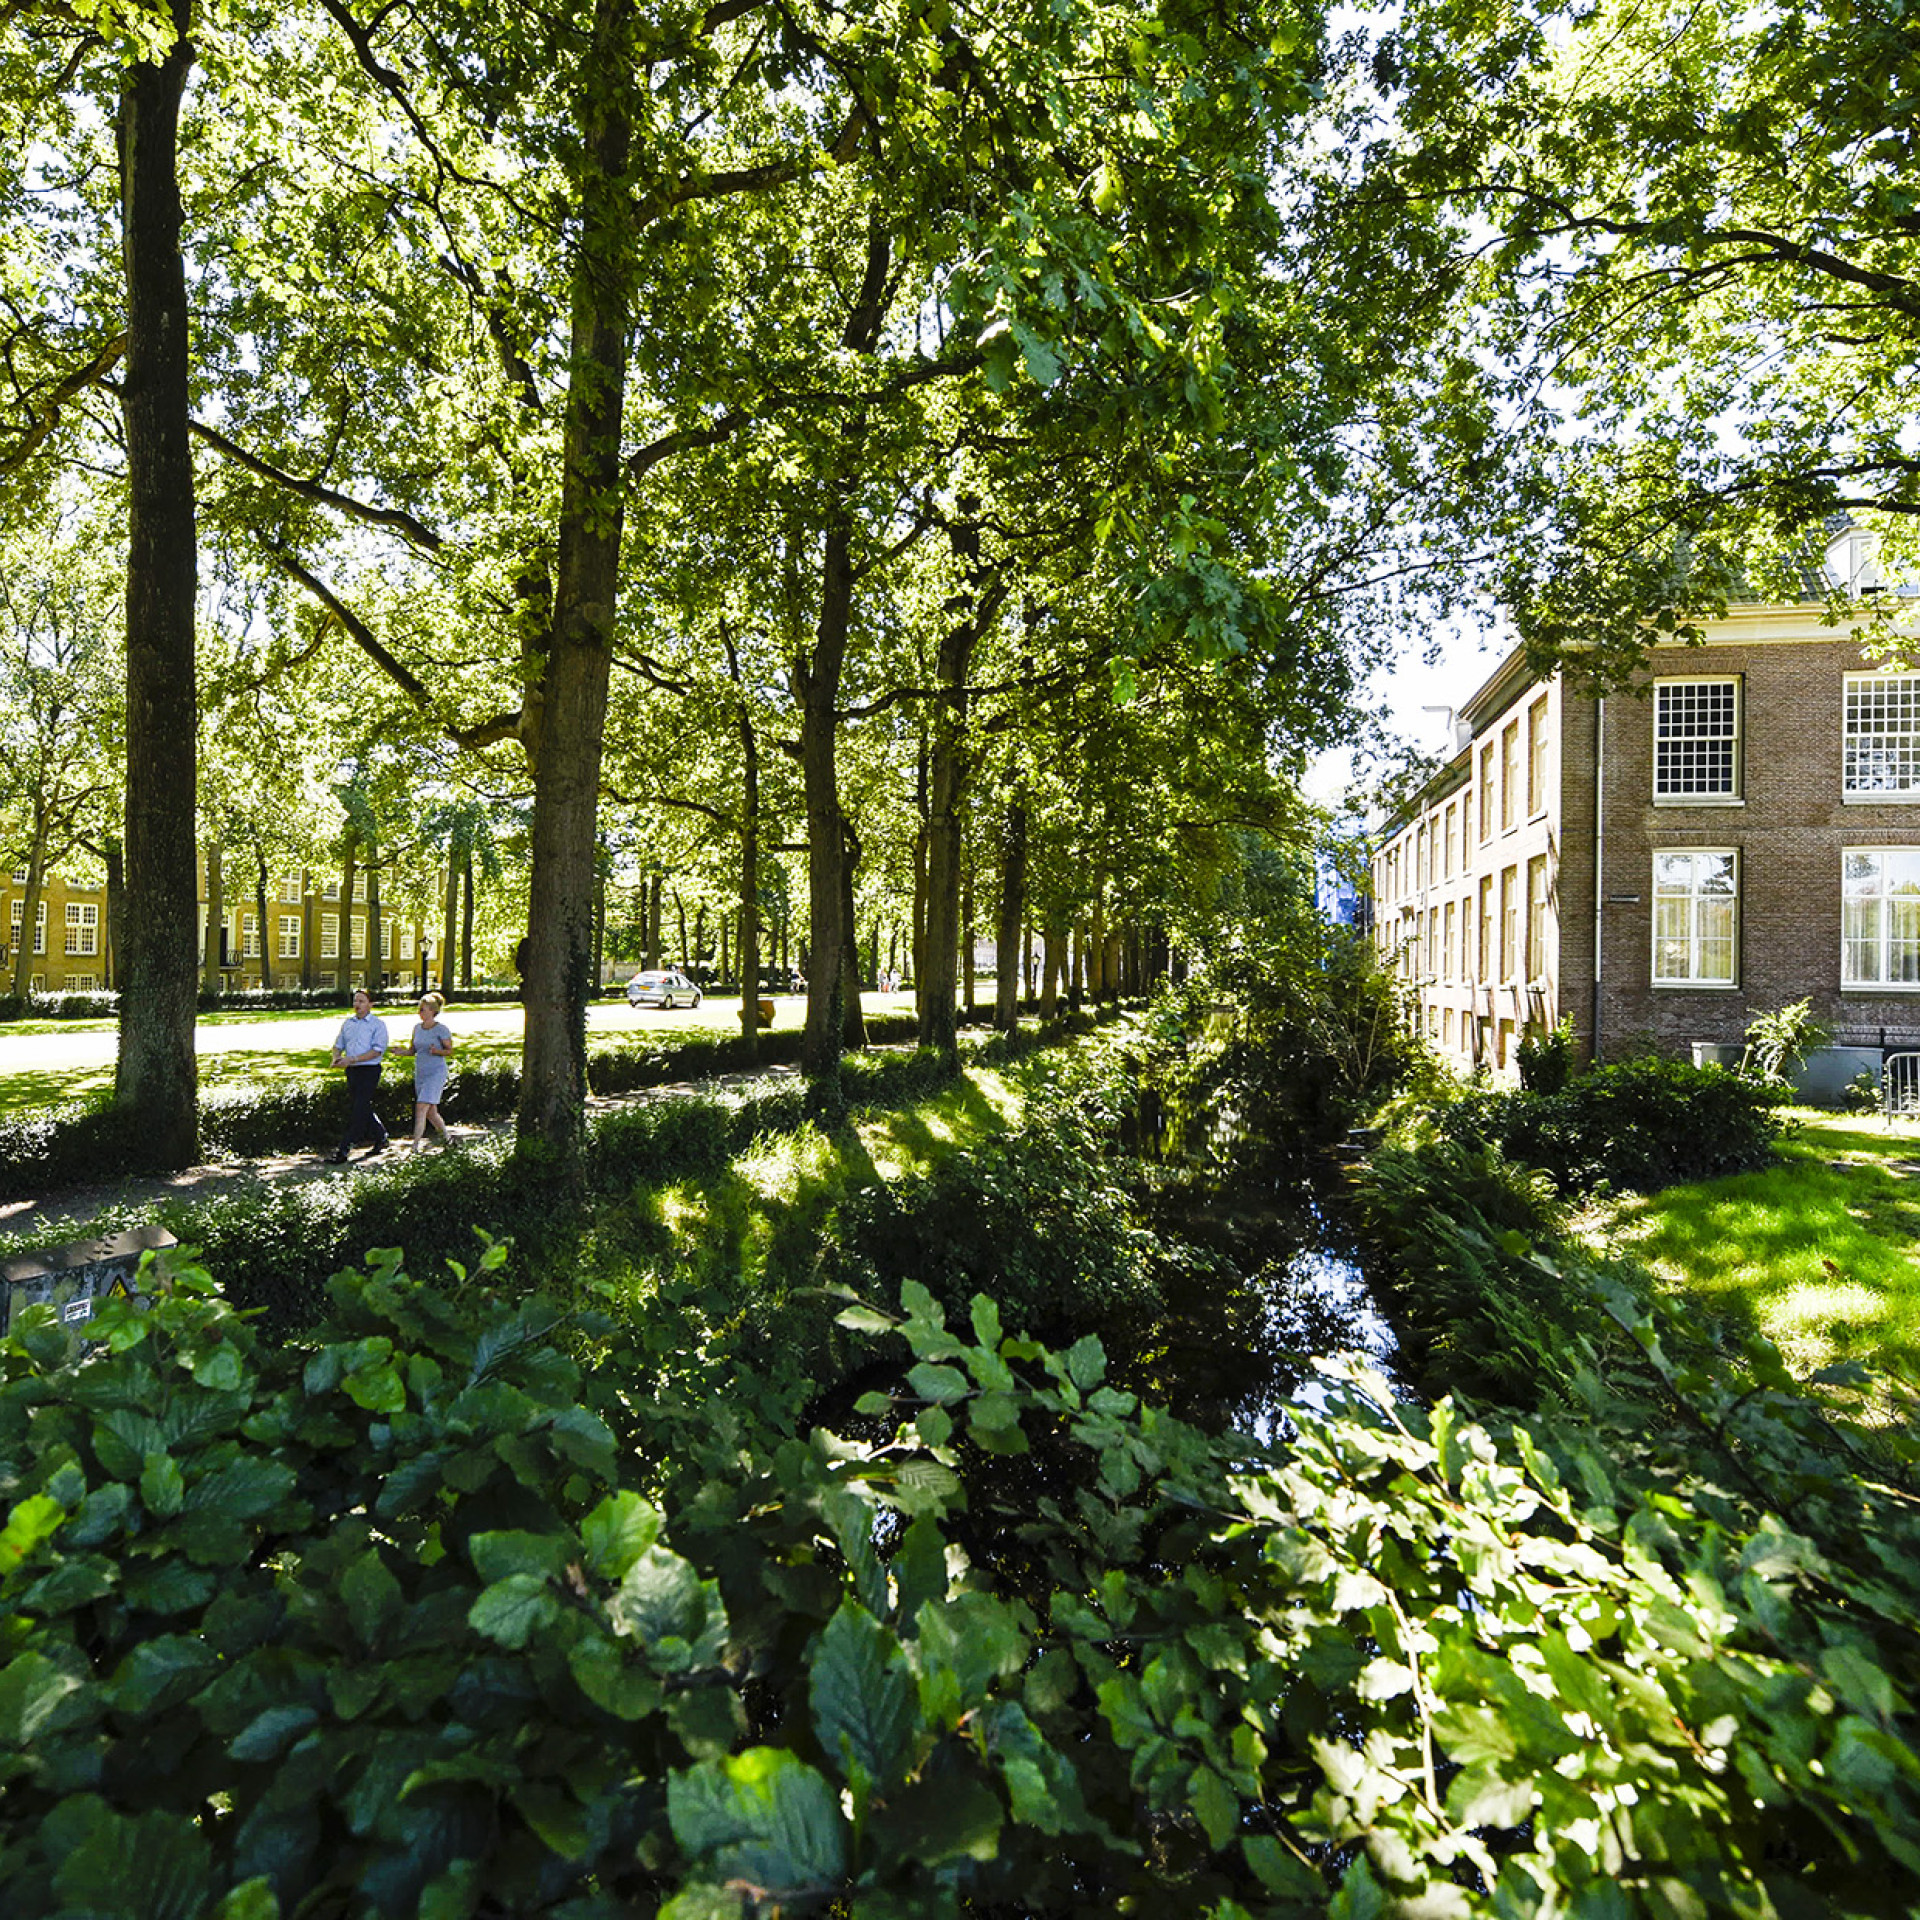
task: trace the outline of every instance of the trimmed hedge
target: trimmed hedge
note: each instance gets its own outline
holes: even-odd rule
[[[1787,1097],[1783,1089],[1739,1076],[1723,1068],[1649,1057],[1596,1068],[1555,1092],[1471,1091],[1439,1110],[1434,1119],[1443,1137],[1469,1145],[1497,1147],[1507,1158],[1542,1170],[1563,1195],[1584,1195],[1604,1185],[1617,1190],[1644,1191],[1768,1166],[1785,1122],[1779,1110]]]
[[[108,1180],[145,1169],[144,1140],[105,1095],[86,1101],[26,1110],[0,1120],[0,1197],[9,1198]],[[209,1091],[200,1102],[201,1152],[208,1158],[246,1158],[327,1147],[348,1123],[349,1103],[343,1077],[321,1081],[278,1087],[247,1086]],[[656,1044],[601,1050],[589,1054],[589,1081],[594,1093],[611,1096],[687,1080],[697,1081],[748,1068],[743,1036],[697,1032]],[[443,1107],[462,1123],[492,1122],[512,1115],[518,1100],[518,1070],[510,1066],[461,1067],[457,1062]],[[796,1029],[759,1035],[758,1066],[793,1065],[799,1060],[803,1035]],[[382,1101],[394,1130],[411,1131],[411,1081],[397,1075],[383,1084]],[[881,1015],[868,1022],[870,1038],[883,1046],[913,1039],[911,1016]]]
[[[29,1019],[72,1020],[114,1017],[118,1006],[118,993],[97,991],[54,994],[35,993],[24,996],[9,994],[0,995],[0,1023]]]

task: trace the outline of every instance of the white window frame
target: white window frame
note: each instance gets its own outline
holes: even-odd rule
[[[1737,991],[1740,983],[1741,906],[1743,879],[1740,849],[1724,847],[1666,847],[1653,851],[1651,894],[1653,904],[1650,979],[1654,989]],[[1697,867],[1689,876],[1689,883],[1683,894],[1663,885],[1662,862],[1684,860],[1694,864],[1705,859],[1729,861],[1732,885],[1728,896],[1703,892]],[[1662,902],[1683,899],[1686,904],[1686,972],[1661,972],[1663,949],[1675,937],[1662,932]],[[1724,940],[1729,962],[1726,977],[1701,972],[1702,957],[1708,944],[1721,945],[1723,936],[1706,932],[1706,909],[1710,903],[1729,898],[1732,922]]]
[[[299,875],[290,875],[281,880],[278,896],[279,904],[297,906],[303,904],[304,894],[303,878]]]
[[[415,934],[412,928],[402,930],[400,953],[399,958],[403,961],[410,961],[414,959]]]
[[[44,955],[46,951],[46,938],[48,915],[48,903],[44,893],[36,903],[36,920],[32,951],[36,955]],[[19,931],[24,923],[24,900],[16,898],[11,902],[11,924],[14,931],[14,940],[17,945],[21,937]]]
[[[243,960],[257,960],[260,956],[259,924],[255,913],[247,912],[242,917],[241,956]]]
[[[1842,744],[1842,799],[1845,804],[1898,804],[1920,800],[1920,672],[1862,672],[1843,676]],[[1870,728],[1861,722],[1896,717],[1905,722],[1903,726]],[[1878,779],[1890,757],[1894,765],[1895,783],[1887,784]],[[1870,701],[1879,711],[1872,714],[1860,710]]]
[[[320,957],[324,959],[339,959],[340,915],[322,913],[321,918]]]
[[[98,905],[69,900],[65,906],[65,952],[68,956],[93,957],[98,953]]]
[[[1920,993],[1920,846],[1849,847],[1842,850],[1842,918],[1840,982],[1843,992]],[[1863,972],[1859,965],[1862,949],[1870,943],[1874,949],[1873,972]],[[1871,887],[1865,884],[1870,877],[1858,869],[1866,862],[1872,862]],[[1895,862],[1900,870],[1897,885],[1914,891],[1893,891]],[[1896,944],[1895,924],[1904,923],[1903,933]],[[1897,902],[1903,910],[1897,915],[1893,910]]]
[[[1739,806],[1744,804],[1744,688],[1742,675],[1667,676],[1655,680],[1652,717],[1653,739],[1653,803],[1657,806]],[[1702,688],[1729,688],[1731,695],[1732,735],[1698,732],[1663,737],[1683,748],[1689,745],[1718,747],[1724,741],[1730,748],[1727,788],[1705,791],[1662,786],[1662,726],[1667,699],[1685,689]]]
[[[282,960],[299,960],[301,952],[302,916],[296,914],[279,916],[278,957]]]

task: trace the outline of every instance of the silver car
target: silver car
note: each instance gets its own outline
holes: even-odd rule
[[[627,997],[631,1007],[653,1007],[665,1010],[680,1005],[696,1008],[700,1005],[702,996],[699,987],[677,971],[645,971],[634,976],[627,985]]]

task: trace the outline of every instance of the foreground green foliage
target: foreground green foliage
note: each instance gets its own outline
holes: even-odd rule
[[[1920,1540],[1906,1441],[1872,1474],[1763,1348],[1714,1375],[1677,1370],[1627,1295],[1601,1293],[1642,1359],[1623,1393],[1582,1376],[1580,1412],[1518,1426],[1396,1404],[1377,1379],[1335,1379],[1278,1451],[1205,1435],[1107,1386],[1096,1339],[1059,1354],[1006,1334],[984,1300],[960,1332],[913,1286],[902,1319],[856,1304],[845,1317],[901,1352],[892,1387],[862,1401],[869,1437],[791,1436],[779,1406],[665,1357],[669,1346],[534,1302],[488,1305],[491,1253],[455,1299],[405,1280],[393,1255],[335,1284],[332,1319],[303,1352],[264,1347],[197,1271],[176,1268],[151,1310],[108,1309],[84,1358],[44,1319],[0,1354],[0,1484],[9,1512],[0,1559],[0,1898],[11,1915],[548,1914],[1063,1914],[1878,1913],[1920,1866],[1920,1770],[1912,1746]],[[985,1560],[956,1543],[985,1535],[1020,1550]]]

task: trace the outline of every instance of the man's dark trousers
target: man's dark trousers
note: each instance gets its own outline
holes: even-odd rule
[[[373,1107],[380,1077],[380,1062],[346,1066],[345,1071],[351,1104],[351,1110],[346,1132],[337,1151],[344,1155],[358,1142],[370,1138],[376,1146],[384,1146],[389,1136]]]

